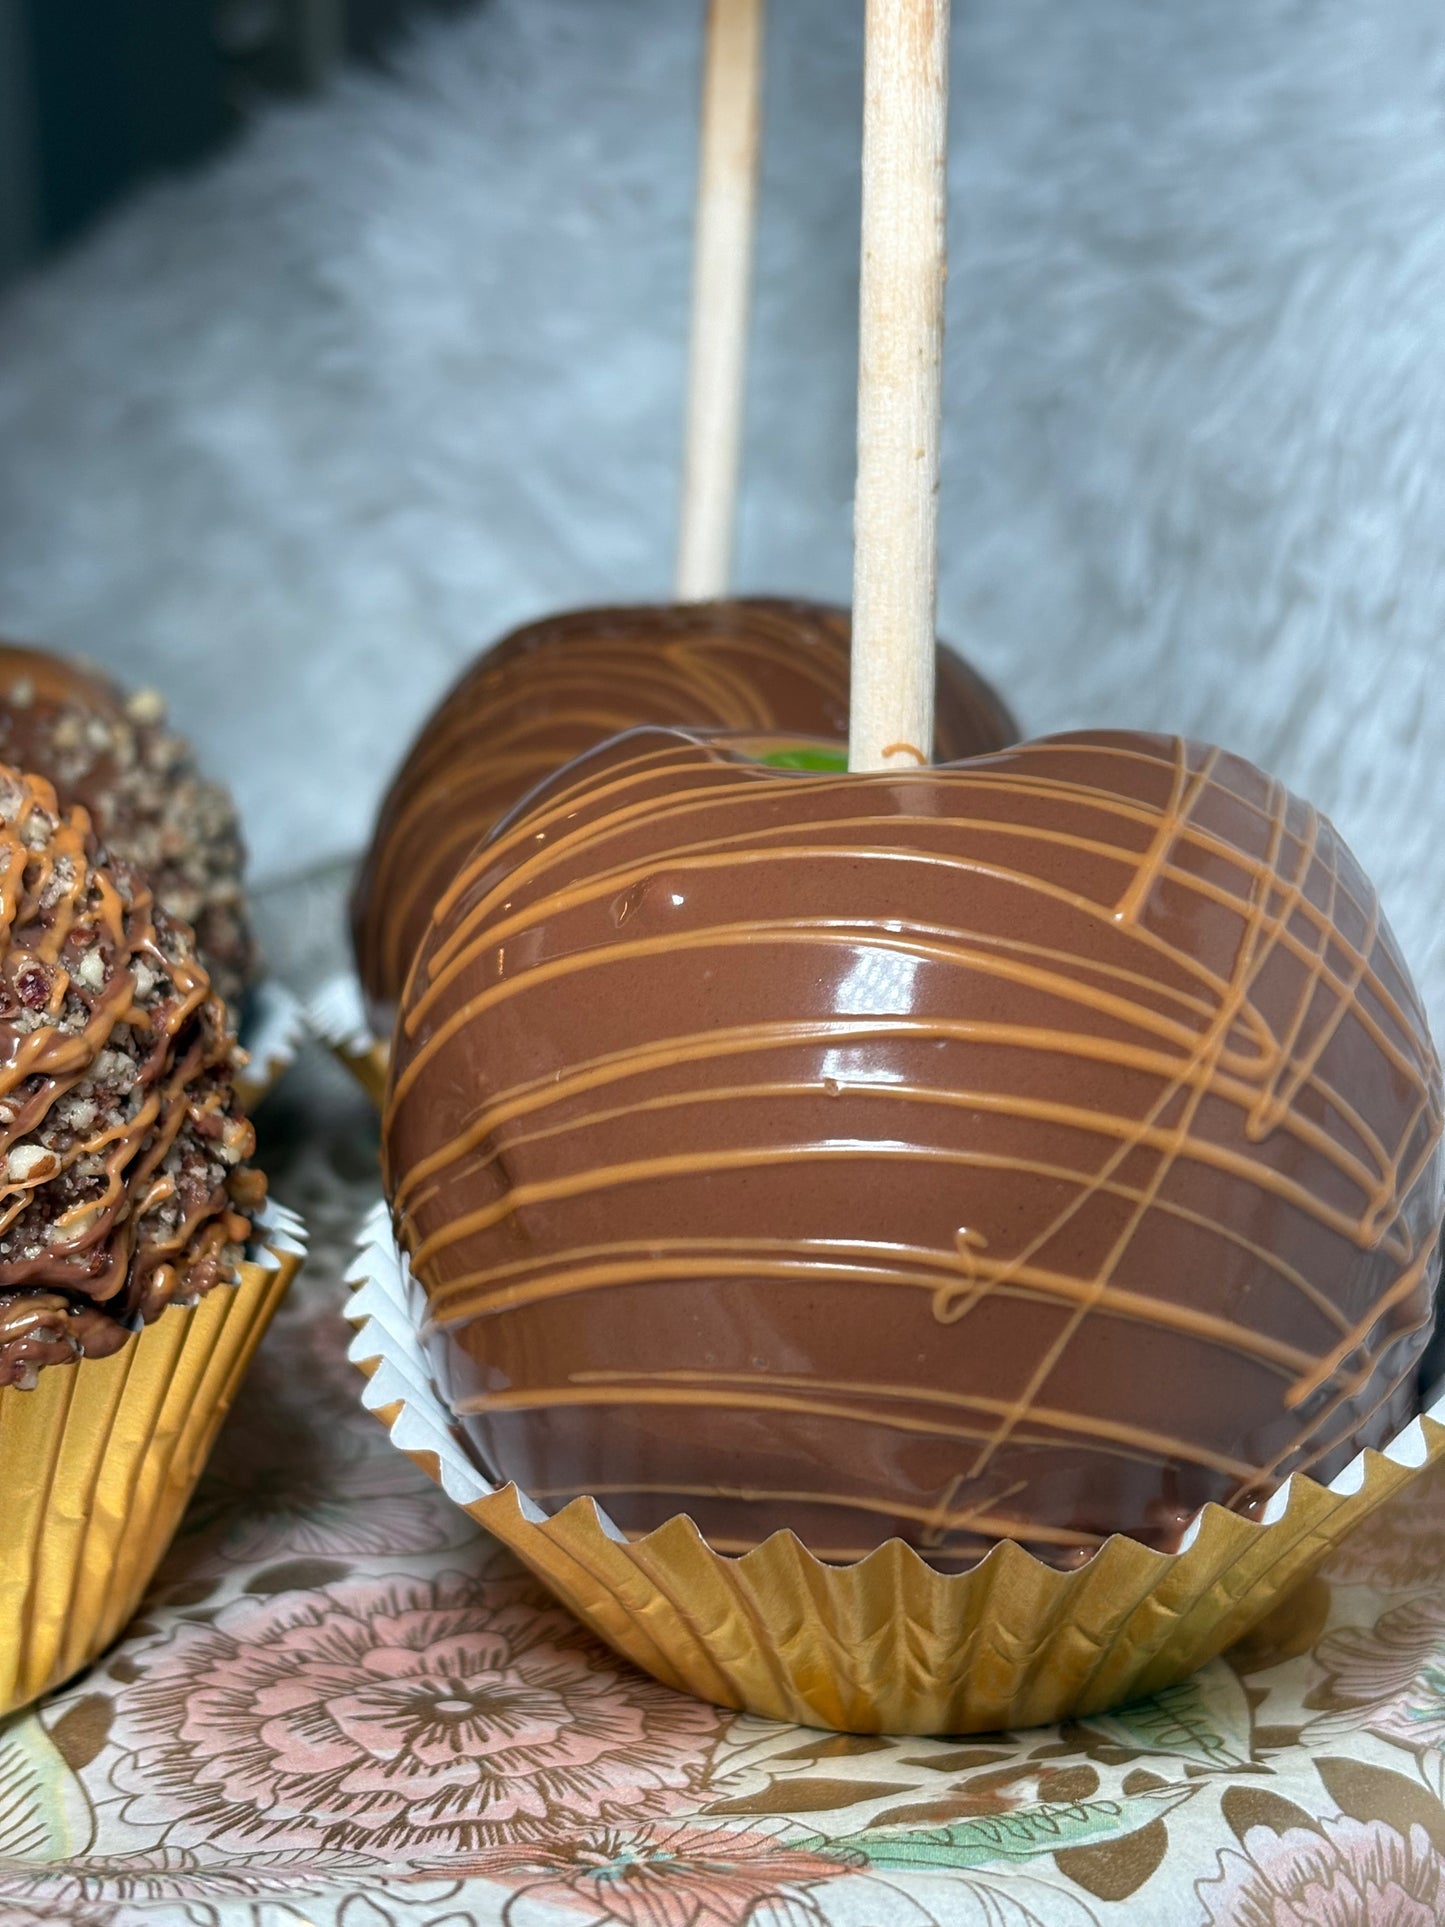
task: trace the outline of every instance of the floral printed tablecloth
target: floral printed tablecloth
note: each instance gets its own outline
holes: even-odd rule
[[[539,1927],[571,1921],[661,1927],[1105,1927],[1122,1920],[1171,1927],[1433,1927],[1445,1904],[1445,1467],[1377,1522],[1252,1643],[1161,1698],[1066,1728],[955,1740],[845,1738],[738,1717],[672,1694],[615,1659],[582,1631],[400,1455],[359,1405],[340,1310],[350,1231],[375,1192],[374,1133],[364,1105],[312,1064],[274,1101],[264,1142],[279,1196],[309,1219],[315,1255],[268,1340],[142,1615],[108,1657],[37,1711],[0,1728],[0,1923],[212,1927]]]

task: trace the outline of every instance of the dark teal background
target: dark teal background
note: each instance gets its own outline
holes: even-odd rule
[[[133,188],[160,173],[193,165],[222,146],[266,94],[301,92],[320,83],[335,55],[383,61],[390,41],[411,16],[458,9],[477,0],[277,0],[248,12],[225,0],[0,0],[0,284],[78,235]],[[242,37],[227,25],[248,16],[254,27]]]

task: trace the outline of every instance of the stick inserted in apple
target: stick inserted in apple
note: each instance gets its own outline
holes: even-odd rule
[[[353,949],[373,1028],[388,1037],[407,973],[436,902],[470,849],[536,782],[612,733],[647,722],[786,731],[846,738],[849,724],[849,612],[793,598],[730,595],[742,420],[761,108],[763,0],[708,0],[703,81],[692,324],[675,603],[575,610],[523,626],[480,656],[441,700],[410,745],[382,804],[352,900]],[[940,647],[921,682],[930,691],[937,676],[937,730],[923,740],[943,760],[1017,741],[1019,727],[993,690],[954,652]],[[874,631],[887,628],[890,614],[872,600]]]
[[[1441,1076],[1418,999],[1369,882],[1325,818],[1243,759],[1180,738],[1100,730],[930,767],[947,0],[871,0],[869,18],[851,756],[823,741],[643,728],[592,749],[544,784],[468,859],[437,904],[400,1011],[383,1136],[386,1181],[399,1237],[425,1290],[437,1380],[486,1465],[549,1510],[590,1493],[629,1535],[687,1513],[718,1551],[741,1551],[786,1526],[823,1560],[851,1561],[893,1537],[954,1568],[1011,1539],[1060,1564],[1081,1562],[1115,1532],[1170,1551],[1206,1500],[1248,1510],[1300,1467],[1325,1477],[1411,1416],[1435,1298],[1442,1203]]]

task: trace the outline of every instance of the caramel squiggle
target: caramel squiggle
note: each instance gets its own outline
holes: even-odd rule
[[[781,730],[846,739],[850,625],[845,610],[769,597],[719,602],[578,610],[525,626],[488,650],[445,697],[419,734],[383,805],[352,905],[357,970],[378,1012],[396,1003],[437,899],[473,846],[529,790],[571,759],[614,734],[650,722],[741,730]],[[992,691],[950,651],[939,650],[937,755],[947,760],[1016,740],[1018,728]]]
[[[946,1566],[1008,1535],[1067,1561],[1116,1529],[1167,1547],[1206,1499],[1249,1507],[1292,1469],[1329,1473],[1405,1418],[1435,1298],[1442,1191],[1440,1072],[1416,995],[1370,886],[1327,821],[1246,763],[1205,745],[1120,733],[1055,738],[950,767],[862,776],[760,768],[726,739],[641,729],[578,760],[467,861],[440,902],[405,996],[384,1130],[385,1169],[398,1232],[428,1293],[430,1337],[456,1410],[486,1460],[548,1503],[592,1492],[634,1533],[687,1509],[719,1548],[739,1548],[788,1523],[825,1556],[854,1556],[896,1531]]]
[[[236,1102],[232,1077],[239,1058],[224,1008],[213,995],[189,931],[169,920],[135,872],[97,849],[84,809],[61,815],[49,783],[0,767],[0,1384],[32,1385],[40,1367],[115,1352],[134,1328],[232,1276],[251,1210],[264,1197],[264,1180],[242,1167],[255,1139]]]

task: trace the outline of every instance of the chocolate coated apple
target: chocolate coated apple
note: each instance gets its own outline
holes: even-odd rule
[[[428,1295],[428,1335],[443,1389],[485,1463],[551,1509],[589,1492],[633,1535],[685,1511],[718,1549],[741,1549],[786,1526],[824,1559],[850,1560],[896,1534],[951,1567],[1007,1537],[1069,1564],[1116,1531],[1168,1550],[1204,1501],[1250,1508],[1296,1468],[1326,1477],[1409,1418],[1436,1291],[1442,1187],[1440,1072],[1417,997],[1371,886],[1327,820],[1245,761],[1200,744],[1124,732],[1055,737],[948,767],[872,776],[763,766],[768,744],[639,729],[572,763],[472,856],[438,907],[410,984],[395,1044],[383,1150],[397,1232]]]
[[[844,739],[847,733],[850,621],[845,611],[800,601],[756,598],[706,603],[583,610],[552,617],[513,632],[475,662],[426,722],[388,791],[352,901],[356,964],[379,1032],[388,1032],[412,957],[426,931],[433,905],[470,849],[528,790],[568,760],[617,732],[650,722],[736,729],[781,729]],[[950,650],[939,648],[936,755],[945,760],[977,753],[1017,740],[1018,727],[992,690]]]

